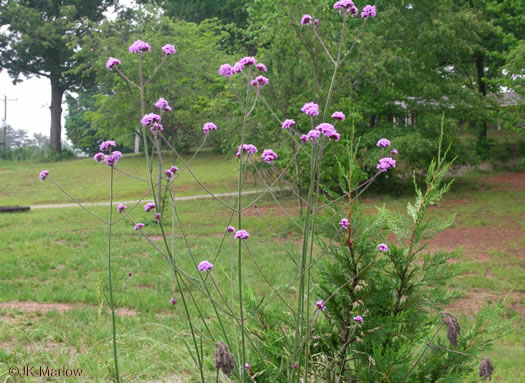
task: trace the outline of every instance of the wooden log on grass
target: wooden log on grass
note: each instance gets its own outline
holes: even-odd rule
[[[30,207],[28,206],[0,206],[0,213],[9,212],[13,212],[26,211],[30,210]]]

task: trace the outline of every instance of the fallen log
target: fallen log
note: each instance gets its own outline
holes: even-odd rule
[[[30,206],[0,206],[0,213],[7,212],[13,212],[26,211],[30,210]]]

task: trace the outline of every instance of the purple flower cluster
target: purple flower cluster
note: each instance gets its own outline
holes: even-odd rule
[[[326,308],[324,304],[323,300],[318,300],[317,302],[316,300],[316,305],[319,310],[324,311],[326,310]]]
[[[168,56],[176,53],[176,51],[175,47],[171,44],[166,44],[161,48],[165,55]]]
[[[333,7],[334,9],[338,9],[340,13],[341,13],[346,10],[352,17],[357,15],[358,13],[358,9],[355,5],[352,0],[340,0],[335,3]]]
[[[149,212],[154,209],[155,209],[156,206],[155,203],[151,202],[152,203],[148,203],[144,206],[144,210],[147,212]]]
[[[361,17],[363,18],[367,18],[369,17],[374,18],[376,15],[376,10],[375,6],[370,5],[366,5],[361,13]]]
[[[245,230],[237,230],[234,236],[235,239],[247,239],[249,237],[249,233]]]
[[[259,88],[259,89],[266,85],[268,85],[269,81],[268,78],[265,77],[261,75],[259,76],[258,76],[253,80],[252,80],[250,84],[255,87]]]
[[[233,233],[231,232],[235,232],[235,227],[234,227],[230,225],[230,227],[229,225],[226,229],[226,232]]]
[[[364,323],[362,322],[364,321],[362,317],[358,315],[358,316],[353,317],[353,320],[360,323]]]
[[[149,44],[140,40],[136,40],[129,48],[129,52],[132,53],[140,53],[152,50]]]
[[[334,126],[328,123],[322,123],[316,127],[316,130],[320,131],[323,135],[331,140],[338,141],[340,140],[340,135],[336,130]]]
[[[300,138],[302,142],[308,142],[306,141],[316,140],[320,138],[321,133],[320,131],[316,129],[312,129],[305,135],[301,135]]]
[[[387,245],[383,243],[382,243],[378,245],[378,251],[381,252],[385,252],[389,251],[389,249]]]
[[[378,164],[377,164],[376,168],[382,172],[385,172],[391,168],[395,168],[397,162],[390,157],[386,157],[381,159],[380,159]]]
[[[350,224],[348,219],[346,218],[344,218],[339,221],[339,225],[344,229],[348,229]]]
[[[134,230],[136,231],[141,230],[144,226],[144,224],[142,223],[138,223],[134,226]]]
[[[230,77],[235,74],[237,74],[243,71],[245,67],[252,66],[256,66],[257,70],[264,72],[268,71],[267,70],[266,66],[261,63],[257,64],[256,59],[250,56],[242,58],[236,63],[232,66],[228,63],[221,65],[218,72],[220,76],[226,77]],[[263,80],[255,83],[251,82],[253,86],[257,86],[258,83],[260,87],[268,84],[268,78],[265,84]]]
[[[157,123],[161,121],[161,119],[160,115],[152,113],[150,113],[145,115],[144,115],[142,119],[141,118],[141,123],[144,127],[154,124],[152,123]]]
[[[117,210],[120,214],[121,213],[126,210],[127,206],[122,203],[119,203],[117,206]]]
[[[111,167],[117,164],[120,159],[122,155],[123,154],[119,151],[114,151],[108,155],[106,155],[104,156],[104,160],[106,163],[106,165]]]
[[[307,14],[306,14],[302,17],[301,21],[301,25],[305,26],[306,25],[311,25],[313,19],[311,15]]]
[[[343,112],[337,111],[333,113],[331,117],[336,120],[340,121],[344,121],[346,117]]]
[[[376,146],[385,148],[391,145],[391,143],[388,139],[384,138],[382,138],[377,142]]]
[[[49,174],[49,171],[48,170],[44,170],[40,172],[39,177],[41,181],[45,180]]]
[[[267,72],[267,68],[264,63],[259,63],[257,64],[256,65],[256,69],[262,72]]]
[[[286,119],[282,124],[282,129],[288,129],[292,127],[292,126],[296,124],[296,122],[292,119]]]
[[[104,159],[105,155],[103,153],[99,152],[100,153],[95,154],[93,158],[97,163],[101,163]]]
[[[200,262],[198,266],[198,270],[201,271],[209,271],[213,269],[214,265],[209,262],[210,261],[205,260],[205,261]]]
[[[161,111],[170,111],[172,110],[168,103],[165,99],[161,97],[158,100],[154,105]]]
[[[111,150],[111,148],[115,147],[116,145],[115,141],[111,140],[107,140],[109,141],[105,141],[100,144],[99,149],[102,152],[106,151]]]
[[[209,131],[216,130],[217,130],[217,126],[212,122],[208,122],[204,124],[202,129],[206,136],[208,135]]]
[[[256,147],[254,145],[250,144],[244,144],[242,148],[248,155],[254,154],[258,151]],[[241,146],[238,146],[238,151],[236,154],[236,155],[239,159],[241,155]]]
[[[262,154],[261,157],[266,163],[270,164],[270,163],[278,158],[278,155],[271,149],[265,149]]]
[[[223,64],[219,69],[218,74],[225,77],[230,77],[234,74],[232,66],[229,64]]]
[[[111,57],[109,57],[106,63],[106,68],[110,70],[117,65],[120,65],[121,63],[121,61],[115,58]]]
[[[303,107],[302,106],[301,111],[310,116],[317,116],[319,113],[319,105],[312,102],[311,102],[304,104]]]
[[[101,152],[94,155],[93,159],[98,163],[105,161],[108,166],[112,166],[116,165],[122,156],[122,153],[119,151],[111,151],[116,145],[115,141],[109,140],[101,143],[99,147]],[[103,152],[108,150],[111,154],[105,155]]]
[[[173,305],[174,305],[178,302],[172,297],[171,297],[169,302]]]
[[[178,167],[174,166],[171,166],[170,169],[164,170],[166,178],[169,179],[173,178],[177,171],[179,170]]]
[[[163,131],[163,126],[159,123],[155,122],[151,125],[150,129],[151,133],[156,134]]]
[[[161,214],[157,212],[157,213],[154,214],[154,217],[157,224],[159,223],[161,218]]]
[[[397,155],[398,153],[398,151],[394,148],[393,150],[392,148],[391,155]]]

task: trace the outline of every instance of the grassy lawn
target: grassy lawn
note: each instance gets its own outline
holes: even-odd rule
[[[84,368],[84,381],[107,381],[113,368],[112,359],[110,318],[104,296],[107,286],[106,227],[78,208],[32,210],[28,213],[0,214],[0,303],[0,372],[0,380],[6,381],[8,366],[43,365]],[[525,173],[479,173],[473,172],[457,181],[453,189],[442,202],[430,209],[433,215],[457,214],[456,224],[431,241],[430,249],[463,247],[464,252],[459,261],[465,268],[465,273],[449,284],[450,288],[463,291],[465,295],[448,309],[460,317],[462,327],[467,331],[473,315],[484,303],[497,302],[507,296],[505,317],[516,317],[510,333],[496,343],[494,350],[488,352],[496,367],[494,380],[499,382],[520,381],[524,376],[519,361],[525,360],[525,287],[523,283],[525,252]],[[119,331],[119,353],[124,381],[152,381],[156,379],[177,382],[197,373],[181,339],[189,339],[180,300],[175,306],[169,303],[170,297],[180,298],[165,260],[141,235],[133,230],[133,223],[124,220],[114,226],[113,269],[117,299],[123,298],[117,323]],[[107,168],[89,159],[54,163],[24,163],[0,162],[0,199],[2,204],[36,204],[69,202],[52,184],[38,181],[39,170],[49,169],[54,179],[81,201],[103,201],[108,198]],[[243,225],[250,230],[249,245],[257,262],[272,284],[283,287],[293,280],[292,263],[284,246],[284,239],[293,240],[288,247],[292,256],[298,255],[293,241],[298,238],[287,218],[269,198],[263,198],[256,208],[247,209]],[[177,204],[196,262],[207,259],[216,265],[213,275],[223,294],[229,296],[230,237],[223,235],[232,213],[214,200],[201,200]],[[235,160],[204,153],[195,159],[192,167],[196,175],[216,192],[232,191],[235,187]],[[242,259],[246,290],[270,297],[272,291],[260,276],[251,257]],[[117,180],[117,201],[141,197],[149,186],[120,176]],[[196,270],[177,230],[168,240],[173,242],[178,265],[185,270]],[[391,209],[402,209],[413,196],[372,196],[364,202],[371,207],[385,203]],[[160,245],[159,229],[140,204],[131,214],[134,221],[146,223],[145,232]],[[145,177],[142,157],[129,156],[121,160],[121,168],[139,177]],[[177,195],[202,194],[200,187],[193,182],[189,174],[184,174],[177,182]],[[214,345],[204,344],[212,381]],[[198,302],[203,302],[201,290],[203,286],[200,282],[188,287]],[[205,319],[216,317],[211,306],[201,305],[200,310]],[[92,212],[107,218],[108,207],[92,207]],[[293,215],[296,203],[285,198],[283,205]],[[218,324],[209,321],[210,333],[219,334]],[[293,296],[295,288],[282,291],[285,300]],[[55,305],[31,307],[27,302],[51,303]],[[194,308],[191,315],[199,315]]]

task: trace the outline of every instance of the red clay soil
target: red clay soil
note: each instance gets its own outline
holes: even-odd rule
[[[491,190],[498,191],[525,191],[525,172],[514,172],[512,173],[507,173],[499,174],[482,178],[479,181],[480,184],[489,186]]]

